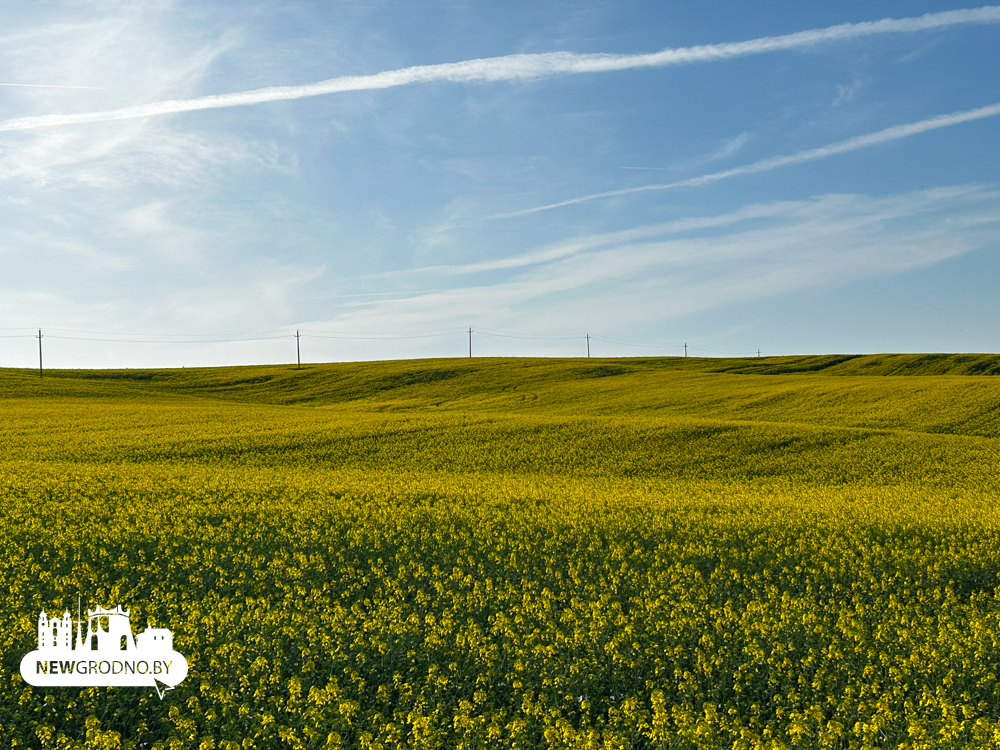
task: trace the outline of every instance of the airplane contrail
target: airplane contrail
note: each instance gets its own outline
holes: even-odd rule
[[[98,112],[21,117],[0,122],[0,131],[16,131],[55,126],[140,118],[200,110],[250,105],[352,91],[371,90],[436,81],[464,82],[527,79],[563,74],[591,73],[724,60],[749,55],[806,47],[823,42],[844,40],[890,33],[908,33],[957,25],[1000,23],[1000,6],[985,6],[980,8],[931,13],[916,17],[847,24],[740,42],[667,49],[649,54],[581,54],[566,52],[520,54],[450,63],[417,66],[369,75],[344,76],[306,85],[268,87],[242,92],[154,102]]]
[[[534,213],[599,199],[644,192],[666,190],[675,188],[701,185],[741,175],[757,173],[849,152],[937,129],[994,116],[1000,115],[1000,103],[980,108],[932,117],[913,123],[895,126],[842,141],[789,155],[772,157],[746,165],[673,182],[634,187],[592,194],[532,208],[496,215],[490,218],[506,218]]]

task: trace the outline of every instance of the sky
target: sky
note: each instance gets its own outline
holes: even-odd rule
[[[1000,351],[1000,7],[925,0],[822,3],[717,0],[448,2],[48,0],[5,7],[0,32],[0,367],[38,367],[38,329],[46,368],[180,367],[297,362],[315,362],[469,356],[505,356],[646,356],[691,356]]]

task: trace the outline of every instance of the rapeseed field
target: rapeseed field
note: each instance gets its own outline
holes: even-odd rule
[[[894,355],[741,359],[448,360],[150,371],[0,371],[0,748],[218,748],[449,748],[956,748],[1000,746],[1000,484],[1000,357]],[[35,646],[38,612],[76,611],[78,594],[85,604],[131,607],[133,627],[169,627],[190,668],[187,679],[163,697],[142,688],[36,688],[23,682],[17,665]]]

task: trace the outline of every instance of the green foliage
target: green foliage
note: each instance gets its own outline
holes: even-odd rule
[[[155,371],[0,373],[0,530],[0,747],[79,748],[751,748],[988,747],[1000,742],[1000,519],[996,511],[999,381],[985,375],[990,357],[896,356],[738,360],[459,360]],[[77,593],[88,603],[131,607],[134,626],[168,626],[191,667],[187,680],[160,701],[151,689],[31,688],[16,673],[21,656],[33,648],[38,611],[75,610]]]

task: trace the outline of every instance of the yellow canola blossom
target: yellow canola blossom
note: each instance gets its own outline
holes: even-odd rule
[[[997,474],[999,384],[984,376],[792,375],[666,369],[630,362],[514,368],[445,363],[348,365],[296,386],[285,370],[176,375],[95,380],[69,374],[39,386],[19,372],[0,373],[0,457],[0,747],[205,749],[294,748],[894,748],[991,747],[1000,743],[1000,523]],[[121,688],[32,688],[19,679],[16,664],[34,645],[37,612],[75,610],[78,593],[85,602],[131,606],[134,622],[170,628],[191,669],[186,680],[161,701],[153,691]]]

